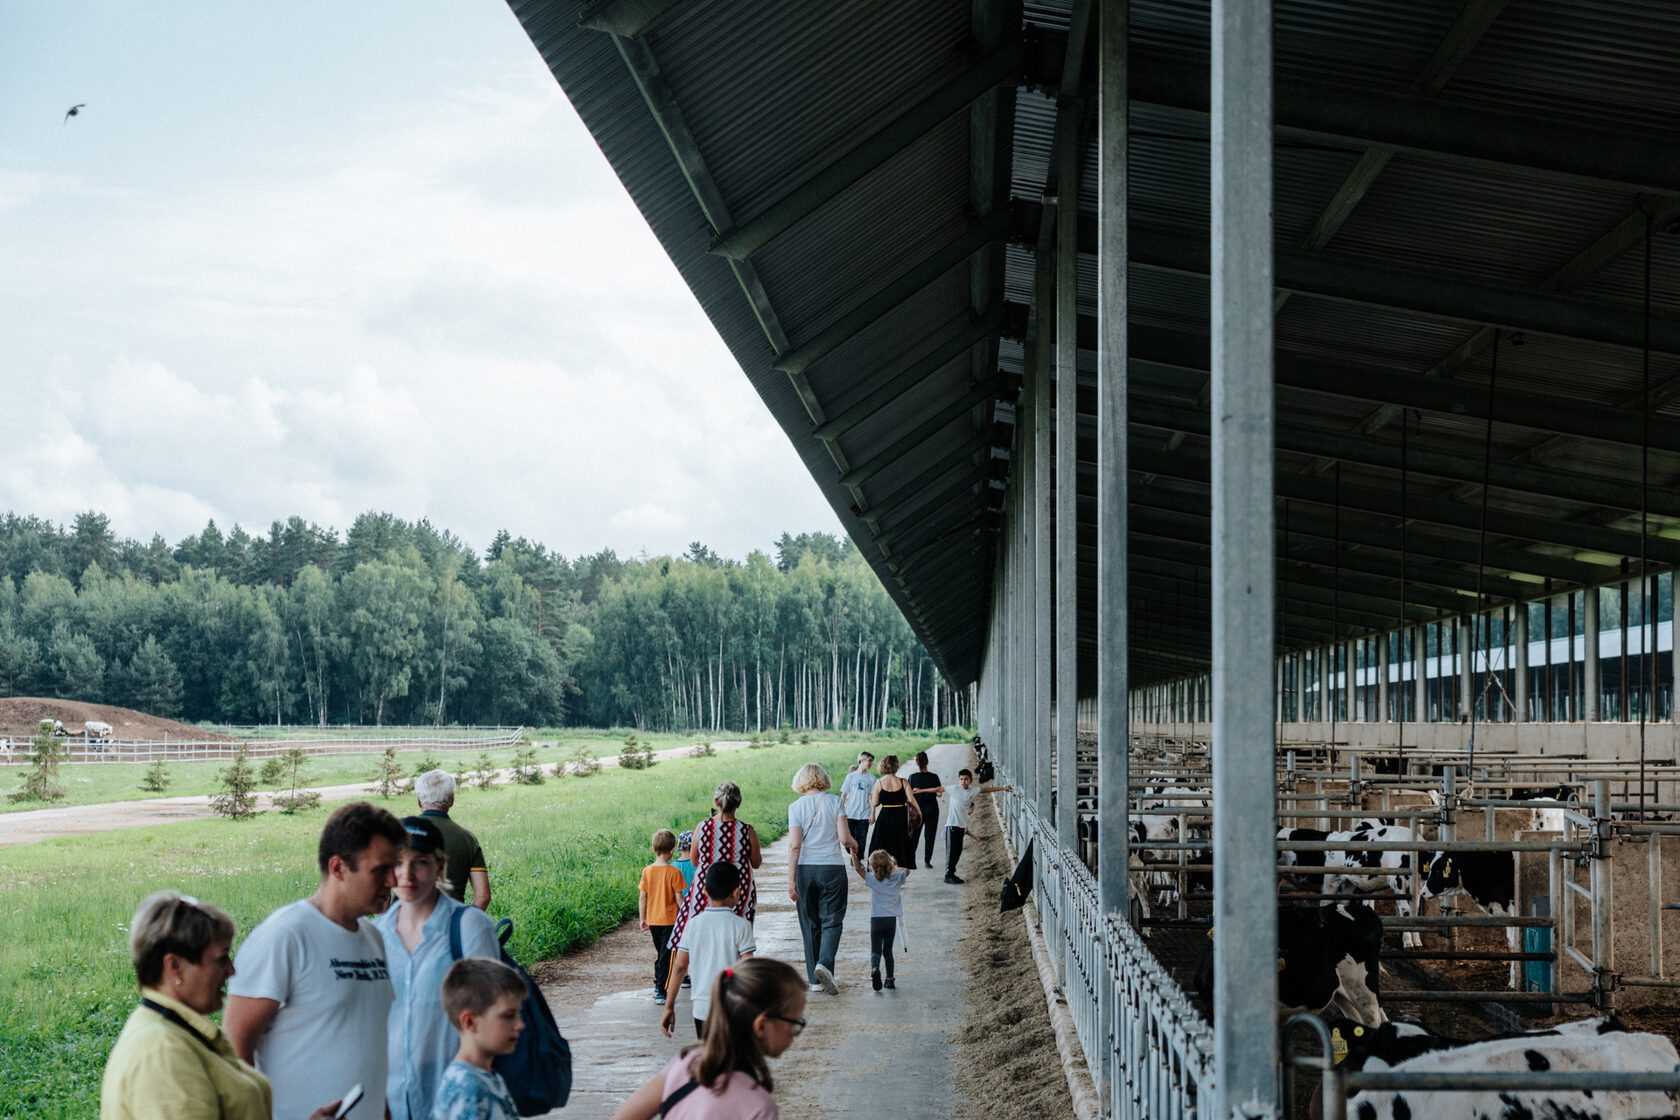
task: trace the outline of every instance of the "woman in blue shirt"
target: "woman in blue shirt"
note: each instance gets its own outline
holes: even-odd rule
[[[441,1004],[440,991],[443,978],[455,958],[451,950],[451,925],[455,912],[460,911],[462,956],[500,959],[493,921],[482,911],[443,895],[439,886],[445,860],[443,834],[432,819],[418,816],[403,819],[408,842],[399,853],[395,872],[397,901],[374,921],[384,940],[388,970],[395,995],[388,1017],[388,1067],[386,1096],[392,1120],[431,1120],[434,1096],[445,1070],[454,1057],[460,1041]]]

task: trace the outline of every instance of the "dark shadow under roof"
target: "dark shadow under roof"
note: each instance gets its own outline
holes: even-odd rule
[[[1303,647],[1476,607],[1616,580],[1639,563],[1680,564],[1680,52],[1680,5],[1592,0],[1278,0],[1275,16],[1279,646]],[[1093,42],[1089,4],[850,0],[774,5],[755,0],[509,0],[513,9],[655,233],[869,561],[951,682],[976,678],[985,640],[1004,489],[1018,447],[1013,423],[1035,303],[1056,143],[1081,145],[1081,254],[1095,248],[1094,62],[1066,58],[1068,41]],[[1130,5],[1130,384],[1132,669],[1135,685],[1203,670],[1208,662],[1208,4],[1139,0]],[[1095,649],[1095,353],[1081,355],[1081,648],[1087,675]],[[1095,343],[1096,260],[1081,255],[1081,346]],[[1083,100],[1056,96],[1067,72],[1081,74]]]

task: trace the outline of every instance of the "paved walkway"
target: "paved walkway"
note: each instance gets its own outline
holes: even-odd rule
[[[943,842],[935,847],[936,870],[917,869],[905,889],[907,954],[901,946],[895,955],[898,989],[876,993],[869,986],[869,893],[854,876],[836,970],[841,989],[837,997],[811,992],[806,1012],[808,1030],[773,1067],[781,1115],[789,1120],[837,1117],[940,1117],[952,1115],[954,1068],[948,1039],[967,1015],[960,994],[966,978],[954,970],[951,955],[964,925],[957,888],[943,883]],[[605,1120],[630,1093],[660,1069],[674,1052],[693,1041],[688,993],[678,996],[676,1038],[666,1040],[657,1029],[661,1010],[652,1000],[652,952],[650,939],[632,921],[589,950],[558,962],[547,976],[547,995],[574,1054],[574,1089],[567,1109],[550,1114],[558,1120]],[[758,908],[755,932],[760,954],[786,960],[803,969],[803,949],[793,905],[787,898],[786,838],[765,849],[764,866],[757,872]],[[957,769],[972,764],[968,745],[946,745],[930,749],[930,769],[954,784]]]

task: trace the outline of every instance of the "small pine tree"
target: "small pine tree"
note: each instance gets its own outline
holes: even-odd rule
[[[701,743],[697,744],[691,748],[690,753],[692,757],[715,757],[717,753],[715,748],[710,740],[706,740]]]
[[[305,788],[314,782],[312,778],[304,773],[307,757],[301,747],[294,746],[280,759],[288,787],[286,791],[275,795],[272,800],[281,813],[290,815],[317,805],[321,799],[321,792]]]
[[[791,734],[789,729],[785,726],[779,730],[778,739],[779,743],[785,745],[791,743]]]
[[[7,795],[11,802],[35,801],[55,802],[66,797],[66,791],[59,782],[59,766],[68,755],[68,750],[63,741],[55,733],[53,720],[43,720],[38,723],[36,734],[31,742],[32,755],[30,765],[19,788]]]
[[[533,785],[543,784],[544,778],[543,769],[536,756],[535,748],[527,744],[515,751],[512,757],[513,780],[520,784]]]
[[[169,774],[164,761],[160,759],[156,761],[145,771],[140,784],[140,788],[148,792],[161,793],[166,791],[172,780]]]
[[[601,764],[585,742],[578,744],[568,762],[570,772],[578,776],[586,777],[596,773],[601,769]]]
[[[568,763],[563,760],[553,764],[551,771],[552,776],[556,779],[564,778],[568,773]]]
[[[641,750],[643,762],[643,769],[655,766],[654,749],[651,741],[643,740],[641,746]]]
[[[237,820],[254,816],[257,812],[255,794],[256,776],[250,764],[246,747],[241,746],[235,754],[233,764],[218,773],[222,791],[211,798],[210,807],[214,814]]]
[[[644,768],[646,764],[646,759],[637,741],[636,734],[632,733],[626,737],[618,760],[620,768],[639,770]]]
[[[259,783],[264,786],[273,787],[281,784],[285,776],[285,766],[283,760],[280,756],[273,756],[264,761],[258,776]]]
[[[749,749],[757,749],[765,745],[759,733],[753,732],[748,741],[748,745]]]
[[[414,792],[415,779],[432,770],[441,768],[441,764],[433,755],[431,749],[427,748],[420,759],[413,766],[410,771],[410,775],[406,788],[408,792]]]
[[[472,784],[482,790],[488,790],[494,787],[497,772],[493,761],[487,752],[482,752],[475,761],[475,769],[471,777]]]
[[[809,745],[811,741],[811,737],[808,732],[800,735],[799,741],[801,745]]]
[[[371,781],[368,791],[382,798],[392,798],[403,791],[404,775],[398,760],[395,745],[390,745],[385,748],[379,761],[370,775]]]

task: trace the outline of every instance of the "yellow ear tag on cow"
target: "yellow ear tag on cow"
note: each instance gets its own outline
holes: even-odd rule
[[[1354,1032],[1355,1037],[1362,1037],[1364,1033],[1364,1029],[1363,1026],[1355,1026]]]
[[[1206,937],[1211,941],[1214,940],[1215,934],[1214,928],[1210,926],[1207,931]]]
[[[1332,1030],[1332,1044],[1333,1064],[1340,1065],[1346,1057],[1349,1047],[1338,1028]]]

